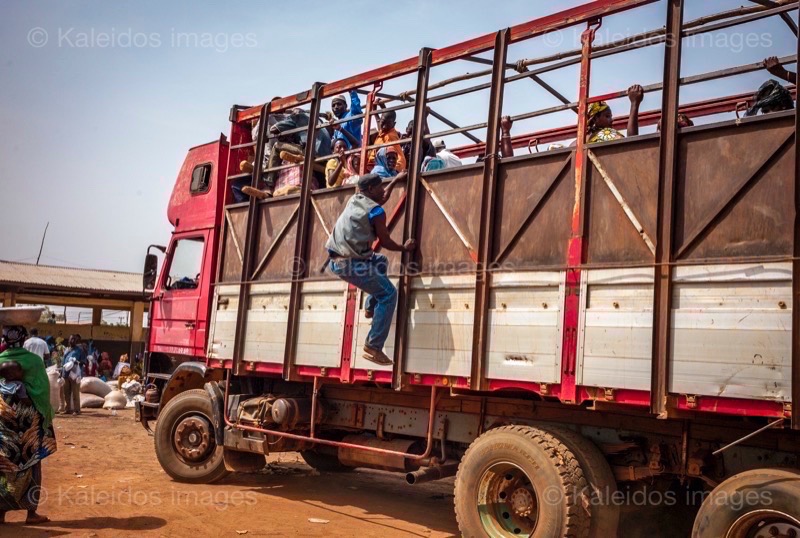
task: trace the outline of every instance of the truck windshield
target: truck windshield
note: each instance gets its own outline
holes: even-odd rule
[[[204,243],[203,238],[189,238],[179,240],[175,246],[170,266],[167,284],[167,289],[173,290],[184,289],[194,289],[198,287],[202,261]]]

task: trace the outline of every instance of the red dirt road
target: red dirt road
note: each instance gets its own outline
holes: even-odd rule
[[[100,537],[137,536],[191,537],[208,536],[328,536],[435,537],[456,536],[458,531],[453,513],[452,479],[418,486],[407,486],[402,475],[361,470],[342,474],[319,474],[303,463],[297,454],[277,454],[269,458],[270,466],[257,474],[236,474],[215,485],[190,485],[174,482],[162,471],[155,457],[152,438],[133,420],[133,410],[120,411],[116,417],[104,410],[91,410],[78,417],[56,417],[58,452],[43,462],[44,496],[40,512],[52,519],[51,523],[33,527],[23,527],[24,512],[8,513],[6,526],[0,526],[0,535],[17,538],[59,536]],[[328,522],[310,522],[309,517]]]

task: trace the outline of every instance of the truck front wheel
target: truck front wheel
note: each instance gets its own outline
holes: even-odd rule
[[[582,468],[572,451],[553,434],[530,426],[513,425],[496,428],[485,433],[472,443],[460,463],[455,485],[455,512],[462,535],[469,538],[486,536],[511,538],[517,536],[582,538],[588,536],[590,515],[581,496],[585,494],[587,485]]]
[[[716,538],[720,537],[745,538],[800,537],[800,473],[794,470],[784,469],[755,469],[738,474],[724,481],[712,491],[704,501],[696,517],[692,534],[692,538]]]
[[[216,444],[214,434],[212,406],[211,400],[203,389],[193,389],[184,392],[173,398],[161,412],[158,417],[155,430],[155,449],[158,460],[165,472],[176,481],[191,483],[213,483],[229,474],[224,465],[223,456],[223,447]]]

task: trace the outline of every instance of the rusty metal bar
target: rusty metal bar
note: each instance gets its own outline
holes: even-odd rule
[[[488,271],[494,247],[494,242],[497,206],[499,165],[499,142],[500,120],[503,108],[505,68],[511,31],[507,29],[497,33],[494,51],[492,86],[489,104],[486,151],[483,163],[483,177],[481,195],[480,225],[476,274],[472,356],[470,387],[474,390],[484,390],[489,387],[485,375],[485,356],[487,352],[489,325],[488,321],[491,286],[491,275]]]
[[[255,255],[255,241],[257,236],[258,218],[258,200],[254,197],[250,197],[248,204],[244,249],[242,257],[242,263],[241,282],[239,292],[239,301],[237,307],[237,320],[234,336],[234,345],[232,354],[233,370],[237,375],[243,371],[242,365],[244,348],[245,331],[247,316],[247,299],[250,287],[248,283],[252,261]],[[268,119],[271,111],[271,103],[268,103],[261,108],[254,163],[259,163],[254,167],[251,176],[251,186],[257,189],[261,174],[261,164],[264,159]],[[230,233],[234,233],[232,225]]]
[[[781,14],[781,18],[786,24],[792,32],[797,38],[798,34],[798,27],[790,15],[785,13]],[[749,0],[752,2],[757,4],[761,6],[769,7],[773,7],[779,5],[778,3],[772,0]]]
[[[579,6],[521,24],[510,28],[510,42],[517,42],[532,38],[546,33],[580,24],[595,18],[628,10],[656,2],[658,0],[596,0]],[[387,80],[413,73],[418,67],[417,58],[411,58],[325,85],[321,98],[333,96],[378,81]],[[460,43],[432,51],[432,66],[444,64],[458,59],[464,56],[470,56],[490,50],[494,44],[495,33],[491,33]],[[300,94],[280,99],[273,103],[273,111],[284,110],[310,101],[311,97],[308,91]],[[238,112],[238,121],[254,118],[258,112],[257,106]]]
[[[418,71],[414,120],[410,157],[407,166],[408,174],[406,192],[407,198],[403,235],[403,239],[417,239],[418,222],[422,188],[420,184],[423,149],[425,118],[428,104],[427,95],[433,52],[431,48],[422,48],[418,60]],[[418,260],[417,253],[403,251],[401,255],[401,273],[399,281],[395,338],[395,353],[393,369],[393,387],[398,390],[405,385],[404,374],[404,365],[407,352],[408,335],[407,334],[409,301],[411,289],[411,277],[408,266]]]
[[[761,428],[734,441],[720,448],[713,452],[712,451],[712,455],[716,456],[729,449],[743,442],[748,440],[769,429],[777,427],[782,425],[785,419],[779,418],[769,423]]]
[[[740,25],[770,17],[774,15],[779,15],[786,14],[787,11],[796,10],[797,4],[787,4],[789,5],[780,6],[732,20],[720,22],[715,24],[698,28],[686,30],[682,31],[682,37],[688,37],[702,33],[706,33],[735,26]]]
[[[800,405],[800,144],[795,139],[795,161],[794,194],[795,215],[794,220],[792,274],[792,305],[791,386],[792,408],[791,427],[795,430],[800,430],[800,413],[798,409]],[[800,107],[795,107],[795,137],[800,124]],[[800,58],[800,37],[797,41],[797,54]]]
[[[665,50],[662,107],[663,113],[659,157],[659,170],[654,292],[651,385],[651,412],[662,418],[667,417],[667,406],[669,363],[671,355],[671,320],[673,267],[671,263],[673,256],[672,248],[673,242],[674,206],[678,172],[678,133],[677,120],[679,101],[682,42],[680,38],[684,8],[684,0],[668,0],[667,15],[667,40]]]
[[[256,276],[269,261],[283,237],[292,224],[299,211],[299,207],[296,207],[295,209],[275,236],[271,244],[257,265],[251,276],[251,280],[255,280]]]
[[[304,159],[304,162],[309,163],[303,170],[303,180],[299,203],[297,234],[292,271],[292,278],[288,311],[287,328],[283,374],[285,379],[289,380],[294,377],[294,363],[297,346],[297,340],[302,282],[308,273],[308,240],[310,195],[312,188],[314,169],[312,164],[314,160],[316,145],[316,132],[323,84],[318,82],[311,89],[312,96],[309,114],[309,121]]]

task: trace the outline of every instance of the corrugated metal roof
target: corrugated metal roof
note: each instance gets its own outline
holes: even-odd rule
[[[116,294],[142,294],[142,274],[125,272],[72,268],[29,264],[5,261],[0,260],[0,285],[13,285],[23,287],[79,290],[88,292]]]

